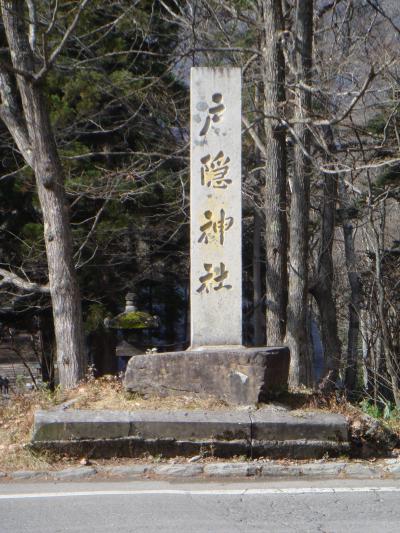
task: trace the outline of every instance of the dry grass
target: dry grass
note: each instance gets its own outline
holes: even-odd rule
[[[132,411],[149,409],[180,410],[200,409],[205,410],[231,410],[232,406],[213,398],[200,398],[188,395],[166,398],[152,397],[146,398],[126,393],[118,379],[111,376],[90,381],[70,391],[50,393],[46,391],[28,392],[15,395],[8,401],[0,401],[0,471],[58,469],[77,464],[79,460],[62,457],[39,455],[33,453],[24,446],[29,442],[35,411],[39,409],[51,409],[65,403],[74,409],[106,409]],[[309,391],[299,391],[295,393],[284,395],[280,398],[280,403],[292,409],[311,410],[320,410],[344,414],[350,420],[355,421],[362,416],[361,410],[342,399],[334,396],[327,398]],[[391,429],[400,433],[400,420],[394,420],[390,422]],[[149,462],[156,459],[146,456],[143,461]],[[123,460],[111,460],[112,464],[125,462]],[[108,461],[99,461],[100,464]]]
[[[73,408],[82,409],[106,409],[131,411],[151,409],[163,409],[167,410],[190,409],[199,409],[222,410],[230,408],[227,403],[213,398],[201,398],[189,395],[183,395],[178,397],[161,398],[156,396],[144,398],[138,395],[128,393],[123,390],[121,382],[113,376],[106,376],[100,379],[92,380],[65,395],[65,400],[74,399]]]
[[[152,397],[146,399],[123,391],[120,381],[114,377],[109,376],[95,380],[91,380],[75,389],[64,392],[58,390],[52,394],[47,391],[40,391],[26,392],[13,395],[9,401],[0,401],[0,471],[53,469],[79,463],[75,460],[34,454],[24,446],[29,442],[33,424],[34,412],[40,409],[51,409],[67,402],[73,409],[106,409],[131,411],[151,409],[168,409],[172,410],[185,409],[223,410],[229,408],[228,404],[214,398],[204,399],[188,396],[166,398]]]
[[[35,410],[43,408],[45,409],[54,406],[54,404],[50,397],[42,393],[29,393],[21,394],[12,397],[10,401],[0,401],[0,470],[6,471],[22,469],[26,469],[39,470],[49,465],[44,456],[36,456],[23,447],[29,440]]]

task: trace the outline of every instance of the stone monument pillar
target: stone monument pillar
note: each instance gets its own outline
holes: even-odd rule
[[[241,208],[241,72],[239,68],[227,68],[223,67],[207,68],[197,67],[191,69],[191,181],[190,208],[191,224],[190,247],[191,261],[190,288],[191,312],[191,349],[200,349],[212,346],[240,346],[242,342],[242,272],[241,227],[242,223]]]
[[[289,364],[289,350],[285,347],[264,347],[246,348],[242,346],[242,295],[241,224],[241,76],[239,68],[192,68],[191,73],[191,240],[190,248],[191,256],[190,292],[191,306],[191,347],[186,351],[134,356],[129,360],[124,382],[126,390],[133,392],[165,396],[191,393],[207,397],[211,395],[229,402],[248,405],[264,401],[287,387]]]

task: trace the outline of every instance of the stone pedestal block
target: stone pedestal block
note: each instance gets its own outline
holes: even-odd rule
[[[212,396],[231,403],[248,405],[268,400],[277,393],[287,388],[289,365],[289,350],[285,347],[237,348],[216,349],[211,347],[207,350],[164,353],[151,355],[139,355],[131,358],[125,374],[124,385],[127,391],[143,394],[166,396],[181,395],[193,393],[202,396]]]

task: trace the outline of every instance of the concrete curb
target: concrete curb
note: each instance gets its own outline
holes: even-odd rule
[[[233,462],[229,463],[220,462],[196,464],[187,463],[141,464],[110,466],[80,466],[57,471],[17,471],[9,473],[0,472],[0,482],[39,480],[68,481],[81,481],[89,479],[141,480],[152,479],[204,479],[249,478],[266,480],[291,479],[305,478],[310,479],[400,479],[400,458],[385,460],[379,463],[361,462],[317,462],[286,465],[272,461]]]

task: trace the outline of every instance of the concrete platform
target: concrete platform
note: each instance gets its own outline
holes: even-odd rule
[[[207,397],[212,396],[230,403],[248,405],[268,401],[278,393],[287,390],[290,355],[287,347],[259,347],[255,348],[233,347],[210,348],[199,350],[140,355],[130,358],[125,375],[124,384],[125,390],[145,395],[173,396],[187,393]]]
[[[31,446],[33,450],[46,450],[78,456],[87,455],[91,457],[138,457],[146,453],[167,457],[205,455],[219,457],[243,456],[280,458],[287,457],[301,459],[322,457],[327,454],[332,457],[349,452],[348,427],[345,417],[334,414],[303,412],[276,412],[266,408],[255,411],[148,411],[129,412],[109,411],[40,411],[36,413]]]

